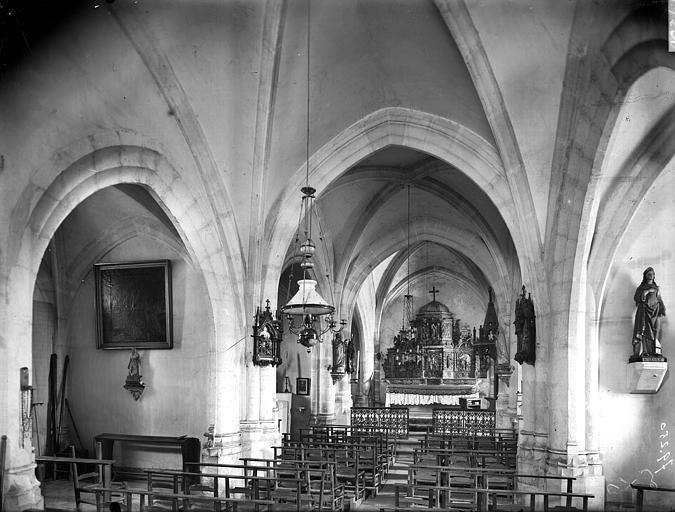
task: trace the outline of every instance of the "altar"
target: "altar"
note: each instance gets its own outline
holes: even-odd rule
[[[476,400],[491,395],[490,379],[494,377],[495,341],[498,325],[491,289],[484,325],[477,329],[462,323],[445,305],[435,300],[435,287],[434,299],[419,309],[415,318],[410,321],[409,329],[402,329],[394,339],[394,346],[388,350],[383,365],[386,387],[385,406],[459,406],[462,400]]]
[[[478,383],[467,386],[460,386],[456,389],[454,384],[451,386],[441,384],[439,385],[431,385],[419,384],[412,386],[388,384],[387,388],[385,405],[388,406],[406,405],[423,406],[443,405],[448,406],[460,406],[460,399],[469,400],[476,400],[480,399],[479,387]]]

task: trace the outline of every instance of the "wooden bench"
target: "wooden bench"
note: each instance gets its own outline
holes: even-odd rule
[[[401,506],[399,507],[380,507],[380,512],[465,512],[468,510],[466,508],[446,507],[441,508],[429,507],[422,508],[418,506],[419,507],[409,507]]]
[[[376,496],[381,485],[389,462],[387,456],[383,454],[377,443],[353,443],[294,442],[281,446],[272,446],[275,458],[291,458],[311,460],[335,460],[340,457],[353,463],[357,473],[361,471],[365,472],[365,487],[372,495]]]
[[[397,485],[395,489],[395,506],[401,506],[401,489],[406,489],[406,495],[419,495],[420,491],[428,493],[428,507],[442,507],[449,506],[468,510],[487,511],[489,502],[493,510],[505,510],[509,506],[498,503],[498,497],[509,496],[513,505],[518,496],[529,497],[529,506],[527,510],[534,512],[541,510],[537,505],[536,500],[537,496],[542,496],[544,512],[550,511],[549,498],[554,497],[565,498],[566,503],[563,510],[578,510],[571,505],[572,499],[576,498],[582,500],[582,511],[587,512],[588,508],[588,500],[595,497],[591,494],[559,491],[504,489],[493,489],[481,487],[454,487],[450,485]],[[524,505],[516,505],[519,510],[523,509]],[[473,495],[473,498],[468,498],[467,495]],[[561,510],[559,506],[555,510]],[[457,498],[458,494],[462,498]]]
[[[424,438],[419,440],[420,448],[450,448],[448,447],[475,449],[487,448],[488,449],[502,449],[515,451],[517,447],[517,437],[514,437],[500,433],[499,434],[486,436],[466,435],[451,435],[453,436],[434,434],[427,434]]]
[[[124,496],[125,512],[132,512],[136,510],[140,512],[152,512],[159,511],[166,512],[165,508],[159,509],[151,505],[146,505],[146,500],[151,497],[172,502],[172,510],[178,511],[183,504],[186,510],[190,510],[190,503],[195,501],[210,504],[213,512],[225,512],[226,505],[233,512],[237,512],[239,506],[248,506],[252,505],[258,510],[261,505],[271,507],[275,505],[275,501],[266,499],[254,499],[247,497],[240,498],[205,496],[177,493],[160,493],[143,489],[136,489],[128,488],[120,491],[115,489],[104,487],[92,488],[96,494],[96,512],[108,512],[108,504],[103,497],[112,491],[122,492]],[[134,507],[133,495],[139,496],[139,502],[138,509]]]
[[[507,451],[499,449],[474,449],[452,448],[415,448],[413,452],[413,463],[417,464],[426,456],[430,456],[434,457],[437,465],[445,465],[455,463],[459,460],[469,465],[483,466],[494,465],[501,465],[507,468],[515,468],[516,464],[516,452]]]
[[[318,496],[317,501],[321,509],[327,509],[333,511],[340,511],[344,509],[344,497],[348,494],[346,485],[342,480],[337,467],[337,463],[333,461],[323,461],[280,459],[248,458],[241,458],[245,468],[254,468],[249,464],[252,462],[265,464],[268,469],[275,472],[275,476],[283,476],[289,473],[305,478],[308,491],[313,495]]]
[[[517,488],[518,481],[525,480],[540,480],[564,483],[565,487],[564,492],[569,494],[573,493],[573,483],[577,477],[565,476],[529,474],[525,473],[517,473],[515,469],[509,470],[494,468],[459,467],[447,466],[413,466],[408,468],[408,485],[414,488],[420,485],[429,485],[441,487],[449,485],[451,480],[456,487],[464,486],[469,487],[478,487],[497,491],[502,490],[512,490]],[[416,473],[421,470],[429,470],[434,478],[433,481],[420,481]],[[572,498],[568,495],[565,505],[568,509],[572,506]]]
[[[388,434],[369,429],[364,430],[361,428],[346,426],[313,426],[300,429],[300,434],[299,439],[293,439],[286,434],[283,438],[282,446],[294,442],[298,443],[313,442],[319,442],[343,444],[357,443],[358,444],[369,444],[374,443],[378,445],[379,451],[387,456],[387,465],[394,460],[396,453],[396,439]]]
[[[234,475],[218,473],[201,473],[185,472],[177,470],[168,470],[146,469],[146,473],[148,477],[148,505],[153,506],[155,499],[162,500],[161,496],[166,493],[155,489],[153,480],[154,476],[171,477],[173,485],[170,494],[181,494],[189,496],[202,496],[193,493],[193,487],[188,483],[195,479],[208,478],[213,479],[213,485],[208,488],[199,487],[199,491],[207,490],[213,498],[220,496],[230,498],[245,497],[251,500],[271,500],[277,503],[294,503],[297,511],[302,510],[303,506],[323,502],[323,487],[316,493],[312,493],[308,480],[304,477],[254,476],[247,476],[239,474]],[[176,502],[171,498],[175,509]]]
[[[363,497],[366,489],[371,494],[375,496],[382,483],[383,466],[379,462],[377,449],[373,445],[330,443],[308,443],[293,447],[274,447],[276,458],[287,458],[292,457],[305,460],[326,461],[331,461],[337,464],[336,470],[340,480],[346,484],[347,491],[354,494],[356,500]]]
[[[644,502],[644,496],[646,491],[661,492],[675,492],[675,488],[661,487],[652,487],[647,484],[635,483],[631,483],[631,487],[636,490],[636,512],[643,512]]]

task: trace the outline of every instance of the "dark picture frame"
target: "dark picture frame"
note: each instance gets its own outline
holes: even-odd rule
[[[298,377],[296,380],[296,389],[297,395],[309,395],[310,391],[310,378],[302,378]]]
[[[173,348],[172,327],[172,301],[171,268],[170,260],[121,263],[100,263],[94,265],[97,326],[97,348],[104,349],[169,349]]]

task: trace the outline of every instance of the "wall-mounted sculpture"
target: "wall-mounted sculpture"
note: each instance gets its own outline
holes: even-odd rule
[[[346,372],[346,353],[349,340],[343,340],[342,336],[340,332],[336,332],[333,337],[332,346],[332,365],[329,365],[328,368],[334,383],[340,380]]]
[[[516,301],[514,326],[517,338],[517,351],[514,358],[519,364],[527,363],[535,365],[536,332],[536,328],[534,306],[530,294],[526,294],[526,289],[524,285],[522,287],[522,293]]]
[[[661,318],[666,315],[665,306],[662,300],[659,287],[655,281],[655,273],[653,267],[648,267],[643,273],[643,278],[634,295],[634,300],[636,307],[632,341],[633,354],[630,358],[630,362],[649,360],[666,361],[661,352],[660,334]]]
[[[141,369],[141,356],[135,348],[132,348],[131,356],[128,365],[128,375],[123,387],[130,392],[136,401],[139,400],[145,389],[145,384],[142,380]]]

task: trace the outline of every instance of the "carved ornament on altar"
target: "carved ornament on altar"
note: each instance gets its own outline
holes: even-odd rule
[[[438,290],[434,287],[429,293],[433,293],[433,300],[419,309],[415,319],[411,321],[410,329],[401,331],[394,339],[394,346],[388,350],[383,365],[385,377],[390,384],[400,383],[429,385],[454,382],[458,379],[474,379],[485,377],[492,361],[496,356],[495,343],[498,330],[497,314],[486,316],[486,326],[481,326],[478,338],[476,329],[464,324],[443,304],[437,301],[435,295]],[[491,307],[494,313],[491,288],[488,313]]]

